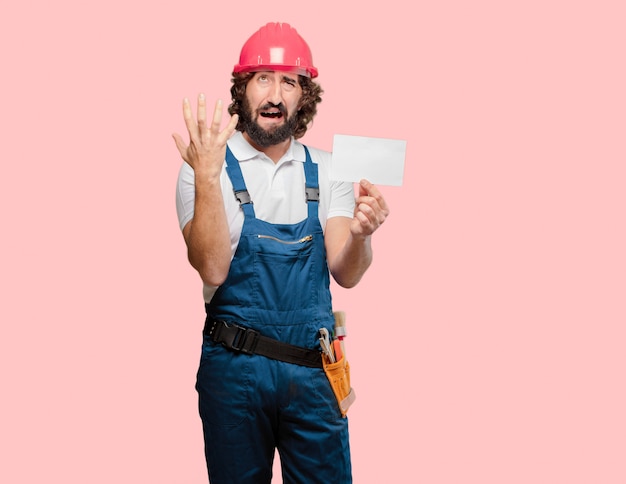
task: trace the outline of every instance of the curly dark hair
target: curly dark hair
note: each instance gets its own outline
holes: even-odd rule
[[[297,118],[296,126],[293,135],[297,140],[304,135],[317,112],[317,104],[322,101],[321,96],[323,91],[320,85],[308,77],[299,75],[299,83],[302,89],[301,107],[296,114]],[[254,74],[254,72],[232,73],[232,85],[230,90],[232,102],[228,108],[229,115],[239,114],[242,108],[242,101],[245,95],[245,91],[247,83]],[[241,119],[235,129],[243,131]]]

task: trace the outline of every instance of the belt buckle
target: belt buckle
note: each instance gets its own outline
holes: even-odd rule
[[[250,355],[254,353],[259,339],[259,332],[250,328],[246,328],[236,325],[232,325],[238,331],[234,336],[233,340],[231,344],[231,349],[238,352]]]

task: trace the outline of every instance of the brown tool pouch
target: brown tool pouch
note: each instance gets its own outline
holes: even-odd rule
[[[334,363],[330,363],[327,356],[323,353],[322,357],[323,361],[323,367],[331,386],[337,400],[342,416],[345,417],[350,406],[354,402],[356,397],[354,391],[350,385],[350,367],[344,356],[338,361]]]

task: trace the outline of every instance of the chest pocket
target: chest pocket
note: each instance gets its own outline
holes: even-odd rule
[[[272,310],[287,311],[303,309],[317,303],[316,299],[315,282],[312,278],[315,273],[315,258],[311,257],[313,250],[313,237],[309,235],[298,237],[292,237],[277,235],[261,235],[250,236],[256,239],[252,241],[256,247],[253,261],[254,295],[257,304]]]

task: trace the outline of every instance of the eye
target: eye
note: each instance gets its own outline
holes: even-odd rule
[[[284,76],[283,81],[286,90],[293,90],[296,86],[296,81],[292,79],[285,77]]]
[[[264,85],[269,83],[270,81],[270,79],[267,73],[258,73],[255,78],[257,83]]]

